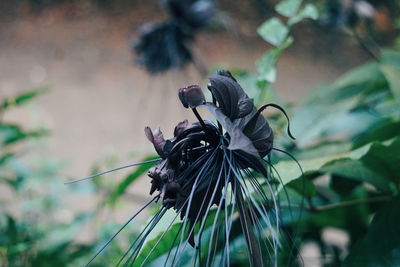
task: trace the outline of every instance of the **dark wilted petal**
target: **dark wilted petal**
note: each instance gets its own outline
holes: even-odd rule
[[[146,127],[145,130],[146,137],[147,137],[150,142],[152,142],[155,149],[158,154],[163,158],[165,158],[164,147],[166,142],[160,129],[158,128],[154,131],[152,131],[150,127]]]
[[[179,89],[179,93],[178,94],[181,101],[184,107],[186,108],[190,107],[191,108],[195,108],[200,105],[206,103],[205,98],[201,88],[197,85],[192,85],[185,88],[183,88]]]
[[[213,75],[209,78],[209,83],[208,88],[216,99],[222,112],[230,119],[233,120],[243,117],[250,113],[254,107],[253,100],[249,98],[240,85],[238,84],[229,71],[222,71],[217,74]]]
[[[188,120],[184,120],[180,122],[179,122],[175,128],[174,131],[174,137],[176,137],[182,133],[188,126]]]

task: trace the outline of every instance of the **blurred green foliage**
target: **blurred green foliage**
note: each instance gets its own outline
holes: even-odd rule
[[[65,178],[60,175],[60,170],[64,167],[64,163],[51,157],[38,155],[37,151],[44,143],[49,133],[46,129],[27,130],[21,125],[3,120],[4,115],[12,109],[20,107],[34,100],[34,98],[48,91],[48,88],[40,88],[3,100],[0,104],[0,244],[0,266],[84,266],[98,249],[98,244],[106,243],[119,225],[107,223],[97,230],[96,239],[90,238],[82,242],[76,239],[83,234],[84,225],[94,225],[98,219],[97,213],[102,210],[76,213],[71,208],[71,199],[83,194],[94,193],[103,188],[90,185],[78,186],[68,186],[64,184]],[[106,258],[120,256],[124,251],[124,247],[119,243],[113,243],[100,257],[100,263],[93,264],[93,266],[108,266]],[[134,231],[126,232],[126,237],[130,239],[136,235]],[[120,187],[115,194],[122,192]],[[133,173],[138,175],[139,170]],[[135,176],[129,175],[130,179]]]
[[[311,241],[318,245],[325,266],[400,266],[400,213],[399,209],[400,171],[400,52],[393,50],[383,50],[378,61],[367,63],[347,73],[331,84],[321,86],[312,91],[299,103],[294,106],[288,105],[293,131],[297,138],[296,143],[289,143],[283,133],[285,129],[285,118],[275,114],[269,115],[269,120],[278,134],[275,146],[294,155],[301,167],[290,157],[279,152],[274,153],[274,174],[281,184],[279,194],[283,227],[280,260],[282,265],[302,265],[301,250],[304,244]],[[0,236],[0,265],[5,266],[78,266],[86,264],[89,258],[108,240],[115,226],[104,228],[100,234],[101,238],[89,244],[78,244],[74,239],[82,226],[94,214],[82,214],[66,222],[54,215],[62,209],[64,204],[59,196],[71,194],[56,178],[61,163],[40,159],[34,167],[27,164],[21,154],[21,145],[43,137],[45,130],[25,130],[22,126],[0,121],[0,182],[18,198],[1,199]],[[274,85],[276,78],[276,65],[280,55],[293,41],[289,31],[304,18],[315,19],[318,15],[315,7],[300,0],[285,0],[275,7],[280,16],[269,19],[259,27],[258,32],[263,39],[274,46],[256,62],[257,74],[237,70],[234,75],[259,105],[268,101],[282,103],[276,96]],[[170,250],[181,223],[176,223],[165,232],[169,225],[161,226],[160,233],[153,233],[142,250],[154,252],[146,260],[146,253],[140,255],[139,262],[146,261],[148,266],[159,266]],[[230,253],[233,266],[243,266],[246,262],[246,242],[240,234],[239,220],[233,221]],[[105,203],[115,205],[131,184],[147,171],[148,165],[143,165],[132,171],[108,193]],[[108,266],[110,261],[120,258],[126,250],[126,244],[114,242],[100,256],[93,266]],[[44,90],[35,90],[0,102],[0,114],[32,100]],[[348,235],[349,240],[344,246],[332,243],[323,236],[326,229],[338,228]],[[209,220],[205,225],[205,240],[213,236],[213,225]],[[135,233],[130,232],[124,236],[128,244],[135,237]],[[183,250],[183,264],[193,250]],[[220,248],[216,248],[215,253],[222,253]],[[159,236],[163,237],[158,244]]]
[[[0,225],[0,266],[52,266],[59,265],[63,266],[76,264],[84,256],[91,251],[90,245],[81,245],[74,242],[75,233],[87,218],[85,214],[69,219],[60,220],[56,214],[63,211],[64,206],[58,194],[67,194],[59,180],[55,179],[58,171],[61,166],[60,162],[31,155],[29,151],[37,140],[42,138],[47,134],[47,130],[26,130],[20,125],[10,123],[0,120],[0,184],[2,192],[0,199],[1,204]],[[0,105],[0,115],[31,101],[37,96],[45,92],[47,88],[41,88],[4,100]]]
[[[324,266],[335,266],[344,264],[346,266],[396,266],[400,264],[400,236],[397,229],[400,222],[398,210],[398,197],[400,189],[400,127],[400,100],[399,96],[400,76],[400,52],[392,50],[383,50],[379,61],[367,63],[347,73],[331,84],[321,86],[312,91],[297,106],[288,106],[293,130],[297,138],[295,144],[289,143],[281,133],[285,131],[284,117],[273,114],[270,118],[271,123],[277,127],[278,136],[274,146],[289,152],[297,158],[299,165],[285,154],[275,153],[275,176],[279,176],[282,186],[279,194],[281,201],[281,214],[283,221],[283,240],[280,256],[281,264],[302,265],[300,250],[304,244],[311,241],[318,245],[321,255],[321,261]],[[293,41],[290,35],[290,29],[304,18],[317,18],[316,7],[298,0],[283,0],[275,9],[282,16],[271,18],[261,25],[258,32],[264,39],[275,47],[266,52],[257,62],[257,74],[237,70],[235,74],[240,82],[259,104],[267,101],[276,102],[277,98],[273,84],[276,78],[276,64],[280,55]],[[236,236],[233,231],[230,253],[232,258],[232,266],[242,266],[247,262],[245,250],[245,239],[241,236]],[[333,228],[340,229],[350,238],[346,244],[341,246],[331,242],[323,237],[324,231]],[[157,266],[171,249],[161,245],[147,260],[150,266]],[[174,240],[179,222],[163,234],[162,242]],[[157,237],[144,246],[148,250],[153,250]],[[381,248],[375,250],[376,244],[385,240]],[[208,229],[208,236],[212,235],[212,230]]]

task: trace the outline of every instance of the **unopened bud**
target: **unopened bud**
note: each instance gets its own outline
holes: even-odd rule
[[[205,98],[201,88],[197,85],[192,85],[185,88],[183,88],[179,89],[179,97],[182,103],[185,108],[196,108],[196,107],[205,103]]]

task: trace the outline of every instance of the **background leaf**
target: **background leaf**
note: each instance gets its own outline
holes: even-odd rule
[[[275,7],[275,9],[279,14],[283,16],[290,17],[294,16],[297,12],[299,8],[302,3],[302,0],[286,0],[279,2]]]
[[[266,41],[275,46],[277,46],[281,45],[287,36],[289,32],[289,31],[288,27],[277,18],[271,18],[262,24],[257,30],[258,34]]]
[[[357,242],[346,259],[343,266],[363,266],[367,267],[371,266],[400,266],[400,260],[400,198],[396,198],[377,212],[368,230],[368,232],[363,239]]]
[[[310,18],[311,19],[316,20],[318,17],[318,11],[316,7],[312,4],[306,4],[304,8],[295,16],[290,19],[289,20],[289,25],[292,25],[297,23],[304,19]]]

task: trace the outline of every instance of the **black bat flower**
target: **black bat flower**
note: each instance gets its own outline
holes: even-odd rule
[[[265,105],[258,110],[242,88],[228,71],[221,71],[209,78],[208,88],[213,96],[212,102],[207,102],[200,86],[194,85],[179,90],[179,97],[184,107],[192,109],[199,121],[189,125],[187,120],[177,123],[172,139],[165,139],[160,129],[153,131],[147,126],[144,132],[160,157],[148,172],[151,182],[150,194],[156,195],[149,203],[161,201],[160,209],[119,262],[127,265],[140,266],[144,265],[166,233],[180,217],[180,227],[174,242],[170,246],[169,252],[164,258],[164,266],[181,266],[183,260],[180,256],[185,250],[188,244],[194,248],[193,265],[212,266],[216,264],[217,259],[225,266],[229,266],[231,258],[230,242],[242,235],[246,239],[249,265],[254,266],[266,266],[268,262],[277,262],[277,253],[279,245],[279,232],[280,222],[275,188],[271,177],[268,161],[263,159],[272,151],[274,135],[268,123],[261,113],[266,107],[271,106],[278,108],[286,115],[282,108],[273,104]],[[140,258],[141,252],[148,236],[169,209],[175,209],[176,215],[150,252]],[[200,106],[208,109],[216,119],[216,123],[202,119],[197,111]],[[110,243],[115,236],[96,254],[93,259]],[[122,227],[120,231],[135,217],[137,213]],[[264,234],[267,228],[268,235]]]
[[[206,26],[214,14],[215,8],[214,4],[212,0],[164,0],[163,5],[170,16],[169,20],[165,22],[156,24],[151,23],[143,26],[139,32],[139,40],[132,45],[132,49],[137,55],[137,62],[146,68],[149,73],[154,74],[163,72],[173,68],[184,68],[188,63],[193,61],[193,56],[189,46],[189,42],[193,41],[196,32]]]

